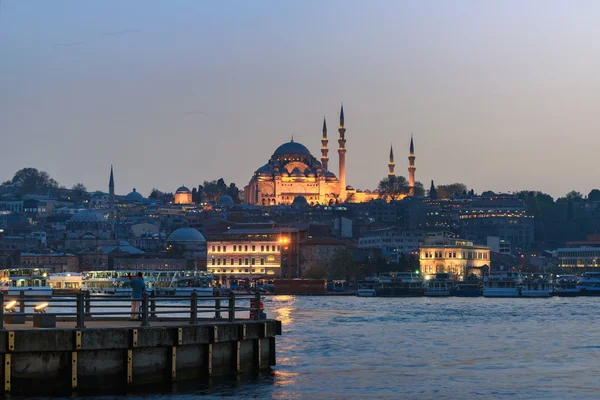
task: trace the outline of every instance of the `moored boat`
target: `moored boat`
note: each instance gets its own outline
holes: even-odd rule
[[[19,295],[22,291],[25,296],[52,296],[53,290],[48,284],[48,270],[43,268],[10,268],[8,269],[0,270],[0,290],[9,295]]]
[[[424,296],[437,297],[450,296],[454,291],[454,281],[450,277],[449,273],[437,273],[428,279],[426,277],[424,284]]]
[[[54,295],[62,293],[71,293],[80,291],[82,286],[83,278],[83,274],[77,273],[49,273],[47,281],[48,285],[52,288]]]
[[[580,288],[578,288],[578,277],[574,275],[560,275],[556,277],[554,288],[554,294],[558,296],[565,297],[571,297],[580,295]]]
[[[527,276],[523,278],[521,283],[519,287],[520,295],[523,297],[550,297],[552,290],[552,281],[548,274],[533,274]]]
[[[520,274],[516,272],[492,272],[489,274],[485,274],[483,280],[483,297],[519,297]]]
[[[410,272],[390,272],[380,274],[377,285],[375,286],[376,296],[387,297],[411,297],[424,296],[423,278],[419,274]]]
[[[600,296],[600,272],[586,272],[580,276],[578,283],[576,287],[579,289],[580,295],[587,296]]]
[[[357,284],[357,288],[356,295],[359,297],[375,297],[376,295],[376,291],[375,287],[377,283],[376,281],[359,281]]]

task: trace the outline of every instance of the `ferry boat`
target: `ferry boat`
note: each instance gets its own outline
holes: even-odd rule
[[[478,277],[474,275],[470,275],[465,281],[457,282],[455,286],[455,296],[460,297],[479,297],[481,294],[481,283]]]
[[[101,271],[92,271],[84,272],[82,282],[82,290],[88,291],[93,295],[105,295],[130,296],[132,291],[130,284],[131,279],[136,276],[138,272],[142,272],[143,278],[145,282],[147,291],[150,292],[153,290],[158,272],[154,271],[118,270],[103,270]]]
[[[4,292],[5,294],[19,296],[22,290],[26,296],[52,296],[52,288],[48,284],[48,269],[40,268],[11,268],[9,269],[0,270],[0,290]]]
[[[157,290],[158,294],[163,295],[182,296],[189,297],[194,292],[196,292],[198,296],[212,296],[214,292],[213,281],[214,279],[212,275],[202,271],[176,271],[173,276],[170,283],[167,287],[160,286]]]
[[[483,284],[484,284],[483,291],[483,297],[519,297],[519,287],[521,279],[519,273],[515,272],[496,272],[484,275]]]
[[[77,273],[49,273],[47,281],[48,285],[53,289],[53,294],[61,293],[70,293],[80,291],[82,286],[83,278],[83,274]]]
[[[405,297],[410,296],[412,297],[423,296],[424,292],[423,282],[423,278],[418,274],[410,272],[391,272],[380,274],[376,288],[375,286],[376,296],[389,297]]]
[[[580,290],[578,287],[578,277],[574,275],[558,275],[555,281],[554,290],[554,294],[563,297],[571,297],[580,295]]]
[[[435,276],[430,279],[426,279],[424,285],[424,295],[434,297],[446,296],[450,296],[454,289],[454,281],[450,277],[449,273],[436,273]]]
[[[533,275],[527,276],[523,279],[519,289],[521,297],[550,297],[552,290],[552,282],[548,274],[535,274]]]
[[[585,272],[580,278],[577,287],[580,291],[580,295],[589,296],[600,296],[600,272]]]
[[[359,281],[357,284],[357,288],[356,295],[359,297],[375,297],[376,295],[376,289],[375,287],[377,283],[376,281]]]

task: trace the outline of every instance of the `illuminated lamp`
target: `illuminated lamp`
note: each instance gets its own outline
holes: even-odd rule
[[[12,300],[4,306],[5,311],[10,312],[15,312],[15,310],[14,309],[17,303],[17,301],[16,300]]]
[[[47,303],[42,303],[34,307],[34,311],[38,313],[45,313],[46,311],[45,312],[46,308],[50,305]]]

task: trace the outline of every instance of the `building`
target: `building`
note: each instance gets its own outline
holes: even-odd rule
[[[79,272],[79,257],[70,253],[50,253],[46,254],[32,253],[22,253],[20,257],[21,265],[25,267],[47,268],[51,273],[70,272]]]
[[[487,236],[487,245],[492,253],[511,254],[511,243],[501,239],[497,236]]]
[[[179,204],[186,205],[193,204],[192,195],[191,191],[185,186],[180,186],[176,191],[174,195],[174,204]]]
[[[422,230],[409,229],[396,227],[392,227],[374,230],[359,239],[359,249],[380,249],[382,254],[391,262],[398,263],[400,255],[416,253],[427,238],[437,238],[452,237],[453,235],[448,232],[430,232]]]
[[[304,197],[309,205],[327,205],[346,201],[355,202],[365,202],[379,197],[379,192],[374,192],[357,190],[346,184],[346,143],[343,105],[340,114],[340,122],[338,144],[338,154],[339,162],[338,169],[339,177],[329,169],[328,142],[326,121],[323,125],[323,135],[321,141],[321,161],[317,160],[305,146],[293,140],[283,144],[276,149],[267,163],[255,171],[249,183],[244,189],[244,202],[256,205],[264,205],[291,204],[297,196]],[[409,181],[411,185],[411,193],[414,193],[414,148],[411,137],[411,145],[409,175]],[[393,175],[393,152],[391,150],[389,169]]]
[[[330,238],[317,238],[304,241],[300,244],[300,277],[306,277],[307,271],[319,269],[326,272],[328,267],[339,252],[346,250],[346,244],[342,241]]]
[[[421,271],[425,276],[437,273],[448,273],[452,275],[457,279],[464,279],[468,274],[477,273],[477,269],[490,266],[490,250],[488,246],[474,245],[473,242],[460,239],[438,238],[429,238],[424,240],[420,250],[419,258]],[[471,268],[476,269],[471,272]]]
[[[574,241],[566,243],[566,247],[557,249],[556,254],[558,261],[558,267],[562,268],[571,273],[580,274],[584,272],[588,272],[599,271],[600,263],[600,235],[589,235],[585,241]]]

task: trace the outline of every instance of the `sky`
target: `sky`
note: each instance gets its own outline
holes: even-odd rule
[[[329,128],[330,170],[337,174],[336,128],[341,102],[345,105],[347,182],[355,188],[374,189],[387,172],[389,146],[393,143],[397,173],[407,176],[409,135],[415,135],[416,179],[425,185],[461,182],[477,191],[541,190],[557,197],[575,189],[586,194],[593,188],[599,188],[597,161],[600,144],[600,1],[503,0],[489,1],[429,0],[379,1],[319,0],[287,1],[13,0],[0,0],[0,181],[9,180],[19,168],[34,167],[46,171],[65,187],[82,181],[90,190],[107,190],[110,166],[114,164],[116,192],[123,195],[135,188],[145,196],[155,187],[167,192],[219,178],[245,187],[255,170],[267,162],[274,150],[292,137],[309,148],[319,160],[322,120],[326,116]]]

